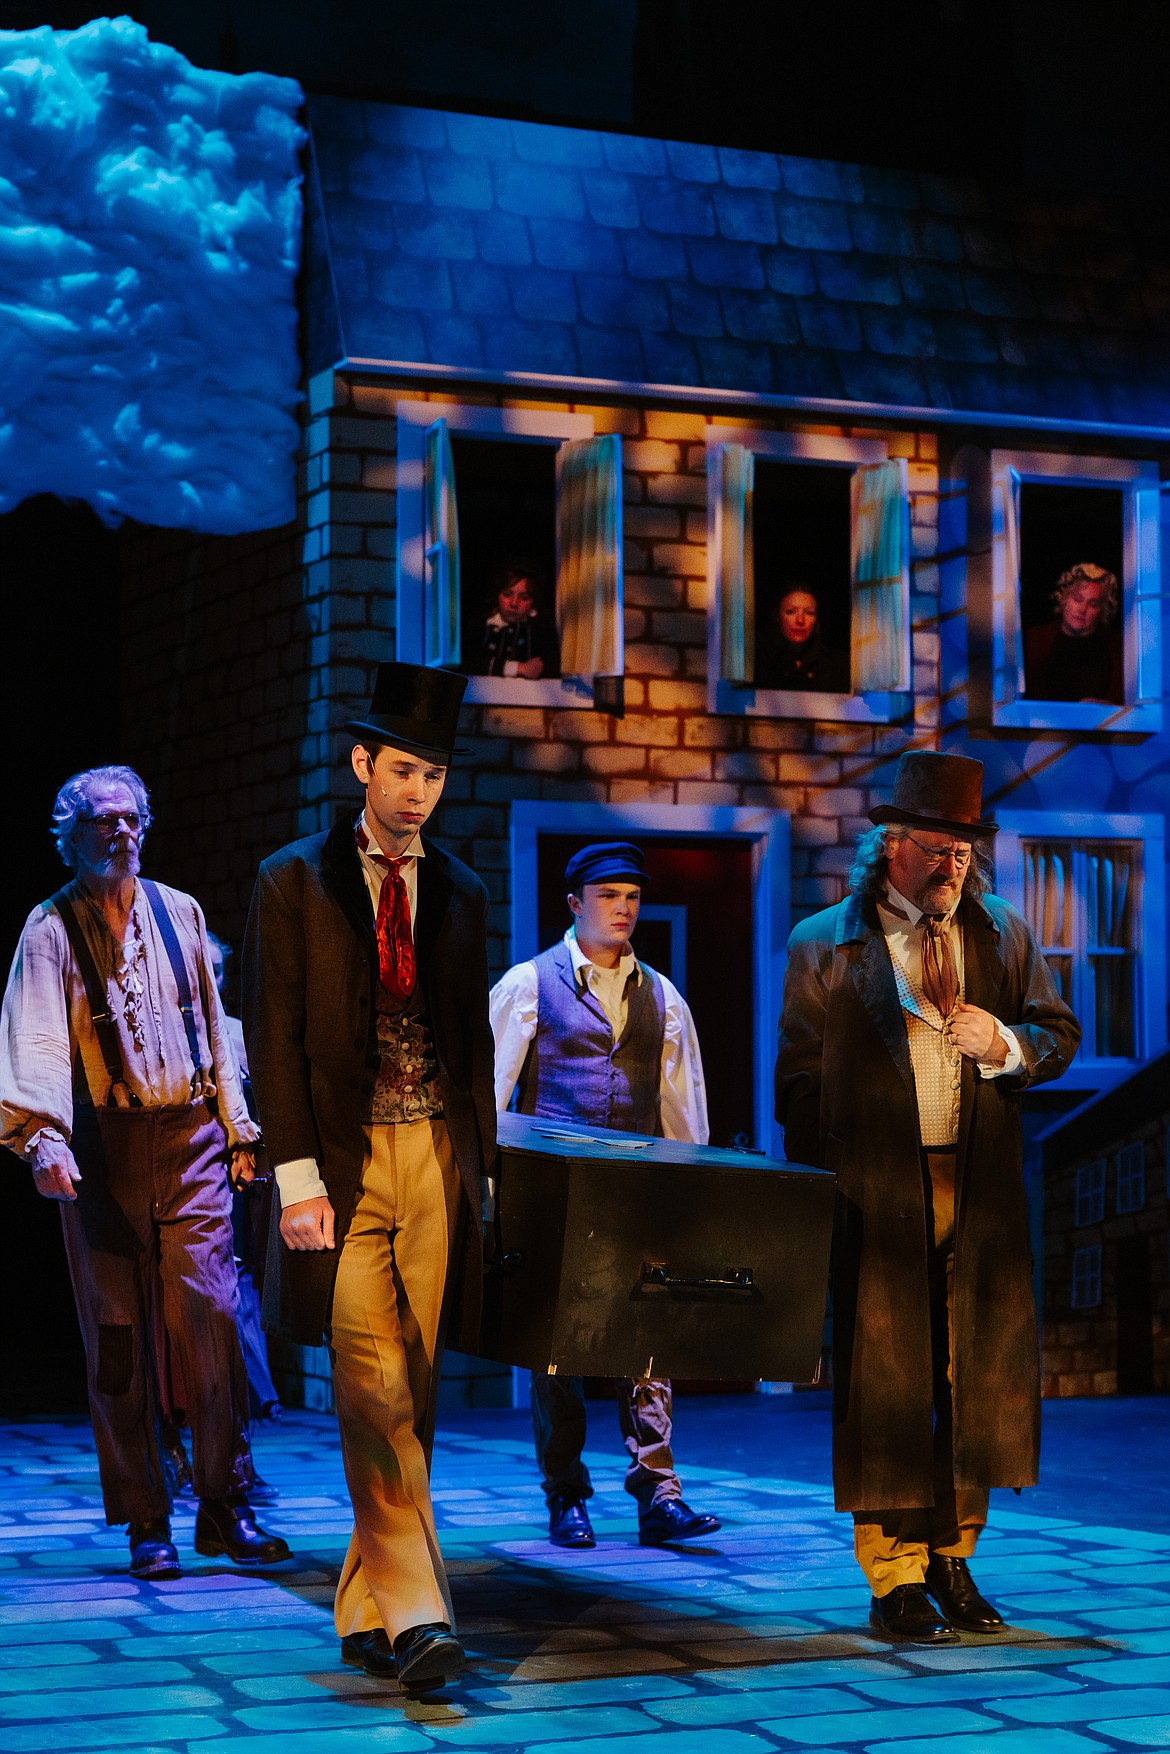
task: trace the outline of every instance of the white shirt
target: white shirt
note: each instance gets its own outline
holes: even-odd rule
[[[315,1159],[303,1158],[275,1166],[275,1172],[282,1208],[305,1200],[328,1196]],[[367,838],[369,850],[363,849],[359,840],[355,842],[373,913],[376,917],[382,885],[388,872],[375,853],[383,857],[368,818],[364,812],[360,821]],[[426,855],[417,833],[401,857],[406,861],[400,870],[408,895],[412,936],[415,928],[418,884],[417,861]]]
[[[660,1075],[660,1097],[663,1134],[668,1139],[705,1144],[709,1141],[709,1124],[700,1049],[690,1008],[671,981],[659,973],[664,995],[665,1026]],[[533,960],[514,965],[490,991],[489,1012],[495,1043],[495,1098],[498,1111],[507,1110],[538,1024],[538,973]],[[615,1040],[620,1037],[628,1017],[627,983],[632,975],[639,984],[643,977],[635,956],[627,949],[615,969],[604,969],[588,960],[577,941],[574,926],[564,934],[576,979],[594,995],[610,1024]]]
[[[879,917],[891,956],[904,968],[912,986],[920,989],[922,985],[922,945],[924,912],[887,882],[888,897],[906,917],[892,911],[878,899]],[[1017,1038],[1005,1024],[995,1019],[995,1026],[1007,1048],[1007,1057],[1002,1066],[988,1061],[976,1062],[980,1075],[986,1079],[1013,1074],[1021,1068],[1022,1056]],[[957,921],[958,899],[948,914],[948,937],[957,978],[962,989],[965,984],[962,934]]]

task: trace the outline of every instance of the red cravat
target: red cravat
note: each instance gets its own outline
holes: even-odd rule
[[[356,830],[359,845],[386,872],[381,886],[375,924],[375,934],[378,951],[380,983],[392,999],[403,1004],[410,998],[416,985],[417,969],[411,926],[409,896],[401,870],[406,858],[390,859],[371,847],[360,820]]]

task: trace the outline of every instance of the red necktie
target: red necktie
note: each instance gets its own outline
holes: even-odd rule
[[[949,922],[946,915],[924,914],[922,920],[923,929],[922,948],[922,985],[925,996],[937,1009],[945,1020],[949,1020],[958,998],[958,982],[949,937]]]
[[[380,890],[375,925],[375,934],[378,951],[380,984],[393,1000],[403,1003],[410,998],[416,985],[417,969],[411,926],[409,896],[401,870],[406,858],[390,859],[372,849],[360,821],[357,830],[359,844],[378,865],[384,867],[385,874]]]

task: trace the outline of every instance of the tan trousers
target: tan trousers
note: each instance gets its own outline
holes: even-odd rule
[[[934,1504],[929,1507],[854,1512],[854,1552],[874,1595],[881,1597],[900,1585],[922,1583],[930,1555],[970,1558],[988,1516],[988,1490],[954,1487],[951,1346],[954,1222],[954,1153],[926,1152],[926,1190],[931,1203],[934,1250],[930,1264],[931,1321],[934,1380]]]
[[[371,1125],[359,1201],[340,1254],[329,1335],[342,1454],[355,1524],[335,1598],[335,1627],[340,1636],[382,1627],[392,1639],[410,1626],[440,1622],[454,1625],[450,1596],[436,1533],[429,1486],[434,1387],[440,1358],[449,1248],[457,1230],[462,1190],[445,1123],[441,1118],[398,1125]]]

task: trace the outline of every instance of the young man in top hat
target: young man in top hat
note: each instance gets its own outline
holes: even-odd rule
[[[709,1135],[701,1057],[689,1007],[670,981],[635,958],[630,943],[647,879],[641,850],[627,842],[587,845],[570,859],[565,872],[572,923],[561,942],[533,960],[514,966],[491,991],[491,1021],[496,1044],[496,1103],[504,1111],[518,1082],[520,1111],[567,1122],[705,1143]],[[671,1452],[672,1408],[670,1381],[648,1378],[618,1386],[621,1427],[630,1461],[625,1484],[639,1504],[639,1541],[647,1545],[663,1545],[712,1533],[721,1526],[715,1516],[694,1512],[684,1503]],[[594,1537],[585,1502],[593,1491],[582,1456],[586,1430],[583,1382],[577,1377],[532,1374],[531,1394],[534,1434],[549,1512],[551,1541],[568,1548],[593,1547]]]
[[[271,1322],[301,1344],[329,1343],[343,1457],[356,1523],[336,1595],[335,1618],[344,1660],[375,1675],[395,1675],[407,1693],[440,1688],[462,1665],[428,1488],[438,1362],[449,1315],[466,1344],[477,1326],[481,1273],[481,1179],[493,1173],[495,1146],[491,1035],[487,1016],[486,890],[470,870],[420,833],[442,794],[466,678],[441,670],[393,662],[380,667],[370,712],[350,724],[353,772],[365,795],[361,815],[275,853],[260,868],[247,931],[245,1024],[253,1084],[279,1186],[283,1248],[270,1251],[264,1303]]]
[[[1020,1093],[1065,1071],[1081,1034],[1023,917],[989,890],[989,844],[997,826],[981,813],[982,764],[962,756],[916,751],[901,756],[891,802],[869,812],[875,828],[862,837],[844,901],[799,924],[791,934],[776,1074],[776,1102],[788,1157],[837,1173],[838,1210],[833,1263],[834,1477],[837,1508],[854,1513],[856,1555],[871,1588],[871,1625],[891,1640],[927,1644],[954,1641],[958,1630],[999,1634],[1005,1623],[974,1585],[968,1564],[987,1516],[988,1488],[1029,1486],[1038,1477],[1039,1377],[1027,1206],[1022,1176]]]

